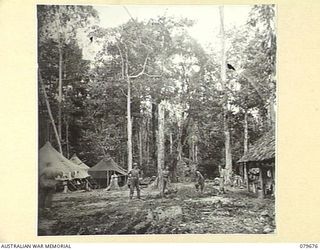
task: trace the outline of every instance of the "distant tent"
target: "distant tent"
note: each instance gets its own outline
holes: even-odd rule
[[[90,167],[89,167],[79,159],[76,155],[75,153],[71,158],[70,161],[77,165],[78,169],[79,167],[79,171],[80,172],[76,173],[75,178],[78,179],[82,179],[86,178],[90,176],[88,173],[88,169],[90,169]]]
[[[70,159],[70,161],[71,161],[77,165],[82,169],[87,171],[91,168],[88,166],[79,159],[75,153]]]
[[[105,159],[105,158],[98,163],[87,171],[95,178],[106,178],[106,173],[110,171],[114,171],[122,175],[127,175],[127,171],[119,166],[112,158]]]
[[[64,177],[68,177],[68,179],[76,178],[75,177],[78,173],[79,175],[79,167],[75,164],[66,158],[60,153],[55,149],[52,146],[50,142],[47,142],[39,151],[39,168],[40,172],[47,167],[52,167],[62,172]]]
[[[121,175],[126,176],[127,176],[127,171],[119,166],[112,158],[104,158],[98,163],[87,171],[93,178],[100,180],[99,183],[103,185],[109,186],[110,172],[116,172]],[[106,183],[105,181],[106,179]]]
[[[77,179],[82,179],[86,178],[90,176],[85,170],[81,169],[75,174],[74,178]]]

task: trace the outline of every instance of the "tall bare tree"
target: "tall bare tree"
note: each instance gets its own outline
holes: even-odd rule
[[[230,134],[228,120],[227,111],[228,113],[228,101],[226,87],[226,58],[225,43],[226,37],[225,39],[224,20],[224,8],[225,7],[221,6],[219,8],[220,16],[221,48],[221,84],[224,91],[223,115],[223,126],[225,137],[225,167],[227,171],[228,175],[228,179],[230,179],[230,177],[232,169],[232,158],[231,149]]]
[[[158,162],[157,166],[158,168],[158,178],[159,183],[158,187],[160,190],[161,195],[163,195],[163,177],[162,172],[164,168],[165,149],[164,148],[164,130],[165,122],[164,118],[165,110],[163,102],[161,102],[158,106],[158,137],[157,139],[158,143],[157,149],[158,147],[158,158],[157,156]]]

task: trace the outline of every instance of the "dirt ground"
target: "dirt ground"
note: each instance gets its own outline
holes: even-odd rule
[[[259,199],[244,189],[229,188],[226,194],[218,194],[218,188],[209,183],[205,186],[205,192],[201,195],[196,192],[193,183],[179,184],[171,184],[169,191],[164,198],[159,197],[159,191],[146,188],[141,191],[141,201],[135,197],[129,201],[129,190],[116,191],[94,190],[90,192],[79,191],[68,193],[58,193],[54,195],[52,211],[42,212],[39,217],[38,235],[100,235],[123,234],[204,234],[252,234],[275,233],[275,203],[273,198]]]

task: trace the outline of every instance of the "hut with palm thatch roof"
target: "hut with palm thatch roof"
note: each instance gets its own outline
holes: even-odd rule
[[[257,190],[258,196],[262,198],[269,194],[274,194],[275,182],[275,131],[272,129],[254,143],[238,162],[247,169],[243,172],[247,174],[244,178],[248,180],[248,189],[250,192],[250,185],[255,190],[255,186],[257,186]],[[255,173],[257,174],[257,179],[254,178]]]

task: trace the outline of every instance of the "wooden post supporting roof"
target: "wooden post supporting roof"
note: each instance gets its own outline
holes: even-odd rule
[[[107,171],[107,188],[109,185],[109,171]]]
[[[249,170],[246,162],[244,162],[244,167],[243,165],[244,169],[244,178],[246,182],[246,186],[248,191],[250,191],[249,182]]]
[[[263,198],[265,197],[264,192],[265,191],[264,188],[264,182],[263,171],[263,167],[260,166],[259,169],[259,180],[261,188],[261,196],[258,198]],[[260,193],[257,194],[260,195]]]

